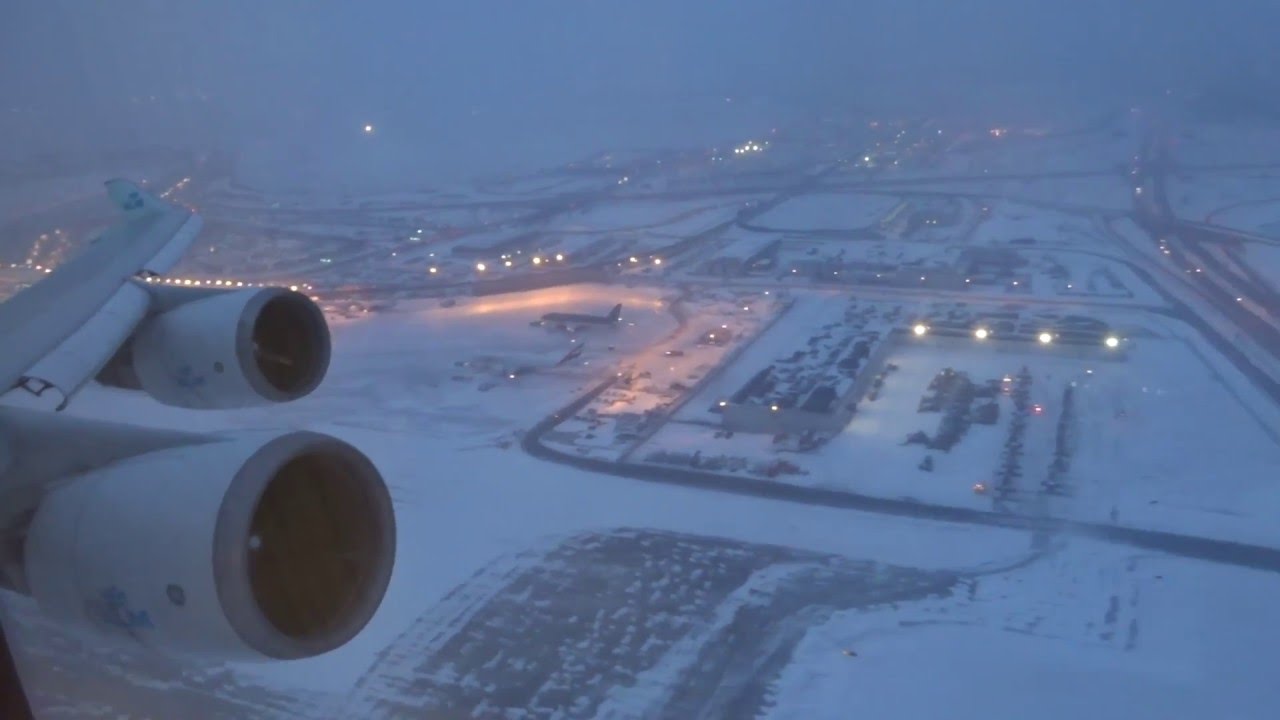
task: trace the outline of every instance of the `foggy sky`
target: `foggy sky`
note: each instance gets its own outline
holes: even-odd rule
[[[607,146],[698,145],[832,108],[903,108],[931,113],[1043,111],[1055,102],[1114,104],[1172,89],[1194,91],[1216,83],[1273,82],[1279,52],[1269,34],[1280,21],[1280,4],[1258,0],[1213,3],[1196,0],[784,0],[590,2],[442,0],[348,2],[111,0],[7,0],[0,9],[0,96],[8,158],[30,151],[158,141],[278,151],[281,157],[360,153],[403,163],[408,154],[439,179],[564,160]],[[377,138],[361,138],[358,129],[368,121],[378,128]]]

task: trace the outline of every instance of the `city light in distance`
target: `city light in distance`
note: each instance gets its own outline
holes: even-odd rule
[[[1042,344],[1050,344],[1053,339],[1053,335],[1048,332],[1041,332],[1038,336],[1038,341]]]
[[[913,326],[912,331],[916,336],[922,336],[926,334],[928,329],[926,325],[922,324],[917,324]]]
[[[979,340],[986,340],[990,335],[990,331],[984,327],[980,327],[974,330],[974,337]]]
[[[1118,347],[1120,343],[1119,338],[1112,336],[1107,336],[1104,341],[1105,346],[1113,349]]]
[[[363,127],[363,132],[366,134],[371,134],[374,130],[374,126],[371,124],[365,124]]]
[[[533,265],[540,265],[542,262],[542,258],[540,257],[535,256],[532,260]]]
[[[656,267],[662,264],[662,260],[660,257],[657,257],[653,258],[653,263]]]
[[[564,255],[558,252],[555,256],[555,260],[559,262],[564,260]]]
[[[429,274],[435,274],[438,272],[438,268],[434,266],[433,266],[428,269]]]
[[[484,272],[487,268],[486,263],[480,262],[475,265],[475,269],[479,272]]]

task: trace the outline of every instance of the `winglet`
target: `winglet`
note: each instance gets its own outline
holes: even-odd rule
[[[114,178],[105,183],[110,200],[129,217],[136,217],[160,211],[167,206],[160,199],[144,190],[135,183],[126,179]]]

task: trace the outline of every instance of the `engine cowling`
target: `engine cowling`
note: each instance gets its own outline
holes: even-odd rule
[[[123,349],[99,374],[98,381],[111,386],[142,390],[163,404],[196,409],[223,409],[294,400],[312,392],[324,378],[330,359],[330,335],[322,312],[307,296],[280,287],[206,293],[199,291],[189,299],[142,322]],[[183,289],[164,289],[179,294]]]
[[[372,463],[349,443],[310,431],[268,437],[242,437],[156,451],[107,465],[69,480],[42,499],[29,526],[23,552],[27,588],[45,612],[68,623],[161,650],[224,659],[287,659],[313,656],[342,646],[364,627],[381,603],[394,565],[396,535],[392,503],[384,481]]]

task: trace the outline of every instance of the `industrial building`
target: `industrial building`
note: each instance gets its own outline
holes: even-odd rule
[[[867,385],[868,369],[881,363],[890,345],[879,331],[854,328],[842,323],[832,323],[823,327],[820,333],[809,338],[805,346],[763,368],[720,406],[722,425],[729,430],[754,433],[791,434],[809,432],[838,433],[851,419],[856,409],[856,402]]]

